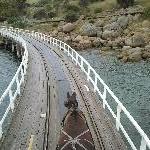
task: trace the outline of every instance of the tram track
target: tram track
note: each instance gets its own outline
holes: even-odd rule
[[[87,110],[86,114],[87,113],[88,114],[90,121],[90,123],[93,128],[99,142],[99,145],[98,143],[100,150],[105,150],[105,146],[103,142],[102,137],[100,137],[100,133],[99,133],[98,129],[94,120],[93,114],[91,113],[92,111],[89,106],[89,105],[88,101],[85,100],[84,95],[84,94],[81,87],[80,87],[78,82],[72,73],[73,72],[69,69],[70,68],[66,66],[67,70],[68,68],[69,74],[70,74],[72,79],[75,84],[76,87],[74,88],[79,91],[77,92],[80,93],[80,101],[81,99],[84,104]],[[45,126],[46,128],[47,134],[46,132],[45,139],[44,148],[42,149],[47,150],[48,150],[48,142],[47,144],[49,133],[49,128],[48,121]],[[31,44],[38,50],[40,54],[43,59],[44,63],[46,60],[44,58],[43,54],[42,53],[42,49],[36,46],[30,42],[30,44]],[[62,59],[62,56],[58,53],[55,51],[53,52],[65,63]],[[47,92],[49,98],[50,91],[50,87],[47,83],[47,89],[48,87]],[[51,107],[49,106],[48,107],[48,112],[46,120],[48,120],[50,112],[49,108]],[[44,45],[51,49],[51,47],[45,44]],[[47,99],[47,101],[48,105],[49,105],[49,101],[51,100]],[[47,68],[47,64],[45,62],[45,68]],[[42,45],[41,41],[37,41],[40,42]],[[66,92],[67,94],[67,91]]]
[[[84,113],[86,113],[86,117],[88,124],[93,130],[94,139],[95,137],[96,139],[94,143],[96,145],[96,149],[99,150],[105,150],[109,147],[104,145],[107,144],[102,140],[104,140],[101,134],[93,113],[92,114],[93,109],[91,109],[89,101],[86,96],[87,92],[86,94],[83,88],[82,82],[87,83],[86,80],[82,79],[80,79],[78,75],[77,76],[72,66],[70,68],[70,64],[73,65],[70,61],[71,60],[66,60],[65,56],[64,56],[63,52],[59,52],[55,49],[53,49],[52,52],[56,54],[54,55],[57,55],[58,59],[62,61],[69,74],[70,80],[74,85],[74,90],[79,94],[80,100],[84,106],[86,110]],[[49,76],[50,74],[48,69],[49,67],[48,61],[41,47],[39,47],[42,45],[43,45],[49,49],[52,49],[52,47],[47,43],[33,38],[32,40],[36,40],[34,42],[30,42],[31,38],[29,40],[26,36],[25,38],[31,45],[35,47],[35,48],[40,54],[43,60],[46,73],[47,81],[47,112],[45,126],[45,136],[43,146],[43,150],[49,150],[49,140],[50,132],[49,134],[50,126],[49,118],[50,116],[50,94],[51,90],[49,80]],[[115,149],[111,146],[110,145],[109,149],[113,150]],[[40,46],[39,46],[36,45],[36,41],[38,44],[38,41]],[[90,97],[93,93],[91,95],[90,91]],[[118,148],[119,149],[120,149],[119,145]],[[110,124],[106,125],[109,126],[109,125]],[[112,134],[114,134],[113,131]],[[66,93],[68,92],[67,90]],[[94,96],[96,96],[95,94]],[[95,108],[94,109],[95,111]]]

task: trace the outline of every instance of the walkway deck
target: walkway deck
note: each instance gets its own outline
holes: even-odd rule
[[[79,102],[80,109],[82,110],[85,115],[93,137],[95,146],[97,150],[126,150],[124,143],[115,128],[111,121],[105,113],[101,105],[102,104],[97,105],[95,92],[90,91],[89,92],[85,86],[86,85],[89,89],[90,87],[83,75],[80,71],[79,68],[74,66],[66,57],[63,53],[58,52],[55,47],[53,52],[48,45],[40,42],[33,39],[28,39],[35,46],[28,45],[30,57],[27,83],[18,108],[7,136],[1,148],[3,150],[26,150],[29,146],[31,144],[33,150],[43,150],[43,143],[46,144],[46,148],[50,150],[55,150],[56,145],[58,140],[59,132],[61,128],[61,122],[63,115],[65,111],[63,104],[64,100],[66,100],[67,92],[70,91],[70,92],[75,91],[77,94],[77,98]],[[40,115],[46,113],[50,116],[47,121],[46,118],[41,118]],[[45,129],[45,123],[49,122],[49,126]],[[49,103],[50,108],[46,107]]]

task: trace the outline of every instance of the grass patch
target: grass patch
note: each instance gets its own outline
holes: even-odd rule
[[[90,4],[88,7],[91,11],[93,11],[97,9],[105,10],[109,10],[115,7],[116,7],[116,0],[107,0],[103,1],[98,1]]]
[[[27,3],[31,4],[36,3],[40,0],[27,0]]]
[[[147,8],[150,7],[150,0],[138,0],[137,3],[138,4]]]

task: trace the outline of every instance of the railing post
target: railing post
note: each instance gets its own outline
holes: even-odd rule
[[[24,73],[22,67],[21,69],[21,79],[23,83],[24,81]]]
[[[87,76],[87,80],[89,83],[90,71],[90,66],[88,64],[88,69]]]
[[[69,46],[67,46],[68,57],[70,55],[69,50]],[[65,47],[66,49],[66,45],[65,43]]]
[[[117,109],[116,124],[117,131],[119,131],[120,123],[120,114],[122,109],[121,108],[120,104],[118,104]]]
[[[94,88],[94,92],[96,92],[97,86],[97,77],[95,73],[95,79]]]
[[[105,109],[106,104],[105,103],[106,99],[106,95],[107,91],[105,86],[104,86],[103,99],[103,108]]]
[[[76,51],[76,66],[78,63],[78,53]]]
[[[2,127],[2,122],[0,122],[0,139],[1,139],[3,134]]]
[[[144,138],[142,137],[141,141],[140,150],[146,150],[146,142]]]
[[[20,86],[18,76],[18,74],[16,78],[17,88],[17,92],[20,96]]]
[[[81,57],[81,67],[80,65],[82,72],[83,70],[83,61]]]
[[[12,90],[10,88],[9,92],[10,102],[10,106],[13,113],[14,107],[13,97],[12,94]]]

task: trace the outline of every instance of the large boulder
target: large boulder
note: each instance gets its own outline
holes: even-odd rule
[[[65,24],[62,28],[63,32],[68,33],[74,30],[76,26],[72,23],[69,23]]]
[[[110,30],[108,31],[115,30],[119,30],[121,28],[117,22],[112,22],[114,23],[108,24],[106,26],[105,25],[103,29],[106,30]]]
[[[98,20],[94,25],[97,27],[103,27],[104,25],[104,21],[102,20]]]
[[[133,62],[137,62],[141,60],[142,58],[143,53],[141,48],[139,47],[129,49],[129,47],[126,47],[126,50],[121,51],[123,52],[118,56],[118,58],[123,60],[125,62],[129,61]]]
[[[133,48],[129,50],[128,51],[129,57],[129,61],[136,62],[141,60],[142,58],[142,53],[141,48],[137,47],[138,48]]]
[[[92,42],[91,41],[87,39],[84,39],[80,41],[79,45],[81,49],[85,49],[93,47],[92,46]]]
[[[81,35],[86,36],[92,37],[97,36],[97,29],[94,25],[90,23],[87,23],[83,25],[80,29],[80,31]]]
[[[105,30],[102,35],[102,38],[106,40],[107,39],[112,39],[116,38],[121,35],[121,32],[112,30]]]
[[[83,41],[83,37],[80,35],[78,35],[74,40],[73,38],[73,42],[79,43],[82,39]]]
[[[133,36],[125,40],[125,45],[133,47],[144,47],[145,45],[145,41],[143,36],[139,35],[135,36]]]
[[[117,22],[119,26],[123,29],[125,29],[127,26],[129,21],[128,17],[124,16],[122,16],[118,18]]]
[[[117,19],[119,20],[115,20],[115,21],[111,23],[106,25],[105,27],[104,25],[104,30],[112,30],[119,31],[126,28],[128,24],[129,20],[128,17],[124,16],[122,16]]]

